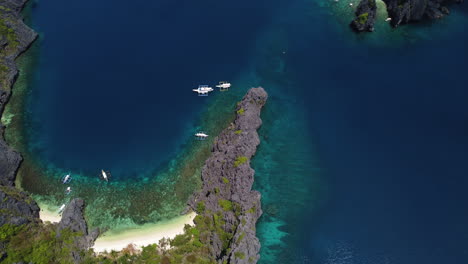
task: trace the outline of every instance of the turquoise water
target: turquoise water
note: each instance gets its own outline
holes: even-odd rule
[[[21,172],[33,185],[37,178],[37,167],[48,167],[44,182],[70,169],[80,174],[77,185],[90,203],[91,222],[96,225],[109,220],[127,226],[174,216],[181,210],[187,197],[197,186],[198,171],[209,152],[209,143],[201,148],[190,141],[190,133],[203,127],[214,134],[229,122],[230,110],[249,87],[261,85],[271,94],[262,116],[264,123],[259,132],[262,142],[252,163],[256,173],[255,188],[261,192],[264,214],[256,227],[262,244],[261,263],[328,263],[332,264],[365,263],[464,263],[467,258],[464,246],[468,238],[466,207],[466,121],[468,117],[465,106],[468,96],[464,87],[467,82],[464,72],[468,56],[465,46],[466,5],[454,9],[451,16],[442,21],[392,29],[382,21],[386,14],[381,13],[375,34],[357,35],[349,31],[347,24],[353,13],[346,1],[290,1],[256,2],[240,1],[229,3],[210,1],[200,3],[156,1],[142,11],[140,4],[130,8],[120,0],[111,10],[104,1],[91,11],[84,2],[67,3],[39,3],[36,12],[38,30],[43,33],[43,43],[38,75],[34,81],[31,109],[36,109],[26,122],[33,134],[29,138],[26,156],[35,161],[24,166]],[[229,78],[236,86],[233,91],[200,100],[185,90],[197,83]],[[114,168],[119,181],[104,185],[93,178],[93,171],[103,166]],[[57,205],[61,204],[60,188],[46,187],[43,193],[29,186],[38,195]],[[148,208],[134,208],[146,198],[154,201]],[[75,43],[77,36],[97,41]],[[175,96],[180,100],[176,106],[167,103]],[[105,216],[98,208],[111,208]],[[146,50],[150,54],[143,56],[136,50]],[[95,147],[113,155],[102,155]],[[89,14],[81,24],[83,11]],[[127,92],[128,86],[132,86],[132,97]],[[57,20],[70,22],[57,26]],[[109,46],[109,40],[118,42],[115,46]],[[111,107],[100,108],[103,101]],[[88,194],[91,185],[98,185]],[[84,87],[93,93],[83,93]]]

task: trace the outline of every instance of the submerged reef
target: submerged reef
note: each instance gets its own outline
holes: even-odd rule
[[[450,12],[447,6],[454,3],[462,3],[464,0],[383,0],[386,6],[391,25],[394,27],[398,27],[399,25],[426,20],[431,20],[440,19],[449,14]],[[375,22],[377,9],[375,2],[375,0],[361,0],[359,5],[355,13],[356,18],[350,24],[353,29],[358,32],[367,31],[373,31],[373,26]]]

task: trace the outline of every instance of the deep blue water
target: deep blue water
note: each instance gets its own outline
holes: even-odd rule
[[[207,98],[199,98],[190,90],[201,84],[215,84],[221,80],[230,80],[237,76],[247,62],[256,33],[268,24],[271,13],[280,8],[264,9],[266,1],[226,3],[215,1],[194,2],[190,1],[133,1],[89,1],[68,2],[58,1],[39,1],[33,12],[33,26],[42,36],[40,51],[39,68],[34,86],[34,101],[30,107],[34,123],[31,137],[35,144],[34,152],[40,152],[43,159],[60,167],[89,172],[104,168],[112,169],[115,175],[126,177],[149,166],[155,166],[172,157],[181,143],[186,141],[197,115],[207,102]],[[242,20],[238,17],[242,12]]]
[[[221,1],[157,1],[132,4],[122,1],[40,2],[34,11],[33,24],[44,35],[37,81],[34,90],[37,99],[31,106],[35,120],[41,120],[33,139],[40,139],[43,158],[60,166],[92,170],[101,167],[117,167],[124,175],[145,166],[149,161],[163,164],[188,136],[186,130],[204,107],[207,100],[194,97],[189,90],[199,83],[235,78],[250,68],[243,78],[249,84],[263,85],[271,95],[264,112],[264,124],[260,132],[262,143],[252,165],[257,170],[255,188],[262,192],[264,214],[257,228],[262,244],[262,263],[407,264],[468,263],[467,167],[468,153],[468,99],[466,67],[468,56],[466,45],[468,38],[463,31],[467,6],[454,7],[451,17],[432,25],[412,26],[406,38],[394,35],[400,41],[392,46],[378,31],[371,36],[355,36],[338,23],[337,11],[315,1],[277,1]]]

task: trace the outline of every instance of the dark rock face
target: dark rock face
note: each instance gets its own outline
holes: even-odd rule
[[[234,234],[229,244],[230,251],[225,251],[220,237],[215,233],[211,233],[211,255],[220,263],[256,263],[259,258],[260,243],[256,236],[255,225],[262,212],[259,192],[251,190],[254,179],[254,171],[250,166],[250,159],[255,153],[260,141],[256,130],[261,126],[260,112],[266,101],[268,96],[263,88],[251,88],[237,107],[237,115],[234,122],[215,139],[212,154],[205,163],[202,172],[203,187],[201,191],[194,196],[189,203],[194,211],[200,202],[204,203],[207,212],[220,212],[225,223],[222,228],[229,233]],[[222,205],[222,201],[227,201],[237,210],[226,210]]]
[[[3,139],[0,139],[0,185],[7,186],[13,186],[15,179],[17,170],[22,159],[19,153],[15,152],[7,145]]]
[[[449,14],[450,12],[446,5],[456,2],[457,3],[463,2],[463,0],[391,0],[383,0],[387,7],[388,16],[391,18],[391,25],[396,27],[402,24],[407,24],[407,23],[420,21],[425,19],[429,20],[440,19]],[[361,0],[356,13],[357,18],[350,25],[357,31],[371,31],[367,25],[361,25],[358,23],[359,18],[363,13],[368,12],[370,17],[371,12],[369,12],[367,7],[360,11],[361,6],[365,7],[369,5],[369,0]],[[375,14],[373,18],[375,19]]]
[[[35,201],[31,199],[28,195],[20,191],[14,187],[6,186],[0,186],[0,226],[7,224],[11,224],[17,226],[34,222],[36,223],[40,221],[39,218],[39,208]]]
[[[389,15],[392,19],[392,25],[396,27],[401,24],[418,21],[425,19],[433,20],[434,19],[440,19],[444,17],[448,12],[448,8],[444,5],[450,2],[446,0],[384,0],[387,6],[387,10]]]
[[[60,232],[65,229],[75,232],[79,232],[83,236],[75,237],[75,244],[78,249],[87,249],[93,246],[94,242],[97,238],[100,230],[96,229],[91,232],[88,232],[88,228],[83,214],[85,205],[83,199],[75,198],[67,205],[62,214],[62,218],[58,225],[57,230],[57,236],[60,236]],[[81,263],[81,258],[79,252],[72,252],[72,255],[76,263]]]
[[[39,212],[40,210],[38,206],[35,201],[31,199],[28,195],[11,186],[0,186],[0,226],[7,224],[18,226],[33,223],[39,223]],[[0,241],[0,264],[6,256],[6,252],[5,251],[7,244],[6,242]]]
[[[356,19],[352,21],[350,25],[355,31],[360,32],[366,31],[370,32],[374,31],[374,27],[376,16],[377,9],[376,2],[375,0],[362,0],[359,4],[355,13],[356,17]]]
[[[2,113],[11,93],[12,86],[16,80],[18,74],[18,70],[16,66],[15,59],[28,48],[37,37],[37,34],[23,23],[20,13],[24,6],[27,0],[0,0],[0,19],[3,27],[8,29],[9,38],[3,34],[0,37],[0,63],[1,67],[0,72],[0,115]],[[6,224],[20,225],[33,223],[36,224],[42,223],[39,217],[39,208],[36,202],[27,195],[14,187],[14,183],[17,170],[21,161],[20,154],[12,150],[6,143],[3,138],[3,133],[4,127],[0,125],[0,201],[0,226]],[[75,245],[77,250],[85,250],[92,246],[100,231],[96,230],[89,233],[87,227],[83,214],[84,204],[83,200],[79,199],[74,199],[68,205],[63,212],[62,219],[57,226],[57,237],[65,229],[80,233],[80,236],[75,237]],[[71,253],[75,263],[81,263],[81,258],[80,252],[76,251]],[[0,248],[6,247],[2,244]]]
[[[23,23],[20,12],[27,0],[0,0],[0,4],[3,8],[0,11],[0,18],[3,22],[5,26],[13,30],[16,43],[14,49],[5,35],[0,36],[0,48],[2,51],[2,55],[0,55],[0,64],[5,67],[0,74],[0,116],[3,112],[4,107],[10,96],[12,86],[17,77],[18,71],[16,66],[15,59],[30,46],[33,41],[37,38],[37,34]],[[0,185],[13,186],[16,172],[21,161],[21,156],[10,148],[4,141],[3,136],[3,126],[1,126],[0,147]]]

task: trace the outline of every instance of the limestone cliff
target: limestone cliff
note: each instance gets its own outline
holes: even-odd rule
[[[450,13],[448,5],[456,3],[462,3],[464,0],[382,0],[385,2],[389,18],[391,18],[390,24],[394,27],[404,24],[426,20],[433,20],[442,18]],[[377,10],[375,4],[375,0],[361,0],[355,14],[356,18],[351,23],[351,27],[358,32],[365,31],[373,31],[373,27],[376,17],[375,15]]]
[[[0,124],[0,227],[9,226],[13,226],[24,232],[31,230],[41,230],[43,226],[39,216],[40,209],[35,201],[25,193],[15,188],[14,184],[18,168],[22,159],[20,154],[11,149],[5,142],[3,137],[4,127]],[[17,78],[18,72],[15,59],[27,49],[37,37],[36,33],[24,24],[20,13],[27,1],[28,0],[0,0],[0,115],[2,114],[5,106],[11,94],[12,87]],[[57,230],[57,236],[60,237],[61,231],[66,230],[79,234],[74,239],[76,251],[71,252],[75,263],[79,263],[81,260],[78,251],[89,248],[94,242],[98,235],[98,230],[88,233],[86,222],[83,215],[84,203],[81,199],[74,199],[66,208],[63,214],[61,222],[56,226],[51,227]],[[8,244],[8,240],[0,240],[0,262],[7,257],[6,251]],[[48,232],[45,228],[43,233]]]
[[[209,240],[211,253],[218,263],[256,263],[259,258],[260,243],[256,235],[255,225],[262,212],[259,192],[252,190],[252,185],[254,181],[254,171],[250,166],[250,160],[255,153],[260,141],[256,130],[261,126],[260,112],[266,101],[268,96],[263,88],[252,88],[238,104],[235,121],[215,139],[211,155],[205,163],[202,172],[203,187],[201,191],[195,195],[189,205],[200,214],[213,218],[217,228],[209,234]]]
[[[29,47],[36,38],[37,34],[24,24],[20,13],[27,0],[0,0],[0,115],[3,113],[4,107],[10,96],[13,84],[18,74],[18,70],[16,66],[15,59]],[[10,148],[5,142],[3,138],[4,127],[0,124],[0,185],[13,186],[16,172],[21,161],[21,156]]]

